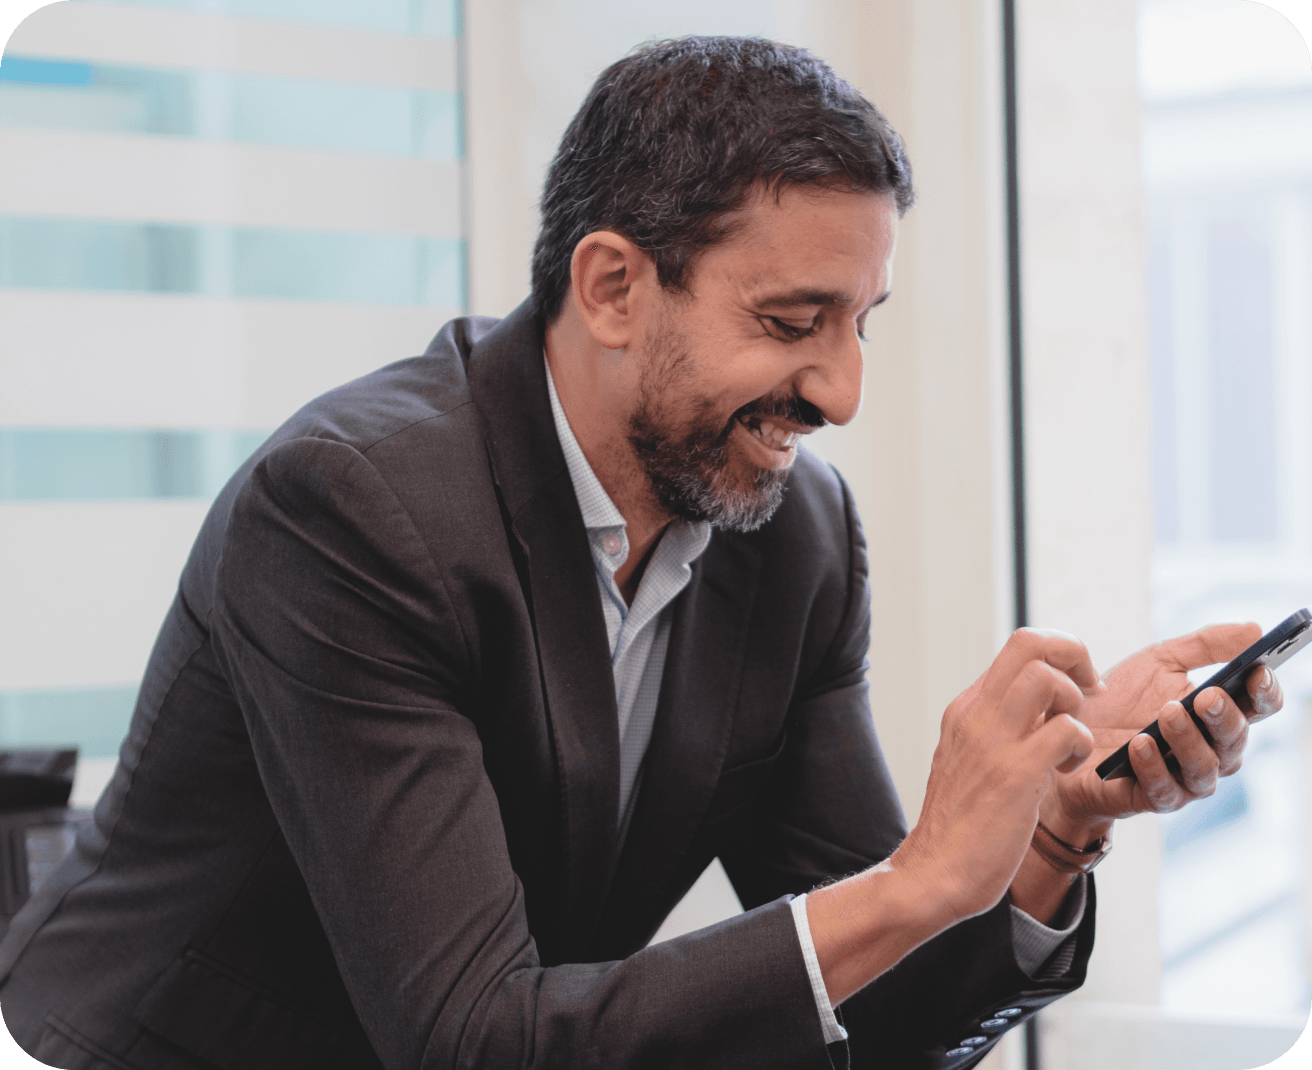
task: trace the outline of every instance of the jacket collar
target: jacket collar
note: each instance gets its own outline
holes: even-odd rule
[[[533,622],[546,708],[556,753],[565,849],[565,948],[585,947],[601,913],[615,859],[620,757],[616,706],[605,625],[595,583],[588,540],[549,407],[542,351],[544,329],[525,303],[474,345],[469,361],[470,392],[484,422],[489,461],[513,534],[526,562],[526,593]]]
[[[748,539],[715,536],[693,567],[693,577],[677,603],[656,717],[621,854],[618,841],[619,747],[616,702],[606,634],[587,536],[550,409],[542,351],[544,329],[525,303],[476,343],[469,358],[470,393],[484,420],[489,461],[514,536],[526,559],[525,591],[534,625],[548,717],[556,750],[566,850],[566,946],[576,955],[617,942],[632,920],[662,909],[681,860],[695,841],[727,755],[747,652],[748,630],[763,561]]]

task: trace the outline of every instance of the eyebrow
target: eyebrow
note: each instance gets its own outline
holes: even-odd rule
[[[771,294],[758,299],[755,303],[761,308],[821,307],[825,306],[848,307],[852,304],[851,295],[841,291],[820,291],[805,289],[800,289],[777,294]],[[891,291],[886,291],[867,307],[873,308],[883,303],[889,298]]]

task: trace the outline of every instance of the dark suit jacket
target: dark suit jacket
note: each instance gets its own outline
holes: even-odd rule
[[[871,725],[864,663],[869,621],[864,545],[849,493],[832,470],[801,454],[777,517],[753,535],[715,534],[677,605],[656,721],[628,837],[617,845],[618,733],[607,642],[588,545],[547,402],[540,325],[523,308],[502,322],[466,318],[447,325],[424,356],[395,364],[315,400],[280,429],[223,491],[201,531],[153,653],[117,773],[71,857],[17,919],[0,951],[0,1004],[14,1037],[41,1060],[66,1068],[293,1070],[300,1068],[821,1068],[850,1059],[847,1046],[825,1047],[786,897],[887,857],[906,831]],[[929,943],[844,1006],[852,1065],[914,1068],[975,1063],[943,1054],[999,1008],[1034,1009],[1079,984],[1093,937],[1090,909],[1074,970],[1061,982],[1034,984],[1013,963],[1006,903]],[[708,929],[645,949],[667,912],[718,854],[748,913]]]

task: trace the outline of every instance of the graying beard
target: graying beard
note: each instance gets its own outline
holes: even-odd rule
[[[753,492],[749,493],[726,485],[726,469],[723,465],[723,450],[712,450],[712,461],[718,462],[709,485],[699,472],[685,471],[671,478],[648,471],[648,477],[663,505],[686,519],[706,521],[718,529],[735,533],[748,533],[759,529],[773,516],[783,499],[786,472],[760,470],[753,479]]]
[[[724,447],[732,428],[731,424],[714,433],[691,436],[678,444],[671,441],[652,416],[653,379],[667,384],[677,381],[693,363],[673,323],[662,319],[652,349],[661,356],[659,376],[649,369],[650,379],[644,377],[638,405],[629,418],[629,441],[642,465],[652,491],[663,509],[686,520],[708,522],[718,529],[736,533],[756,531],[768,521],[782,502],[787,471],[757,470],[750,492],[729,485],[728,473],[729,463]]]

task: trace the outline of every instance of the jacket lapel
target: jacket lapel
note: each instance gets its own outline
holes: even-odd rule
[[[526,305],[521,306],[479,342],[469,357],[470,392],[484,420],[489,459],[512,529],[525,560],[529,609],[534,625],[545,702],[556,753],[566,849],[566,917],[563,950],[576,954],[586,947],[598,921],[615,859],[618,812],[619,747],[617,713],[607,637],[586,533],[551,414],[542,356],[543,330]]]
[[[730,742],[745,666],[748,635],[762,563],[759,552],[744,539],[717,533],[693,570],[693,575],[676,608],[651,740],[645,757],[637,799],[594,950],[609,957],[623,943],[632,939],[634,919],[656,917],[669,906],[670,890],[699,831],[721,773]]]

